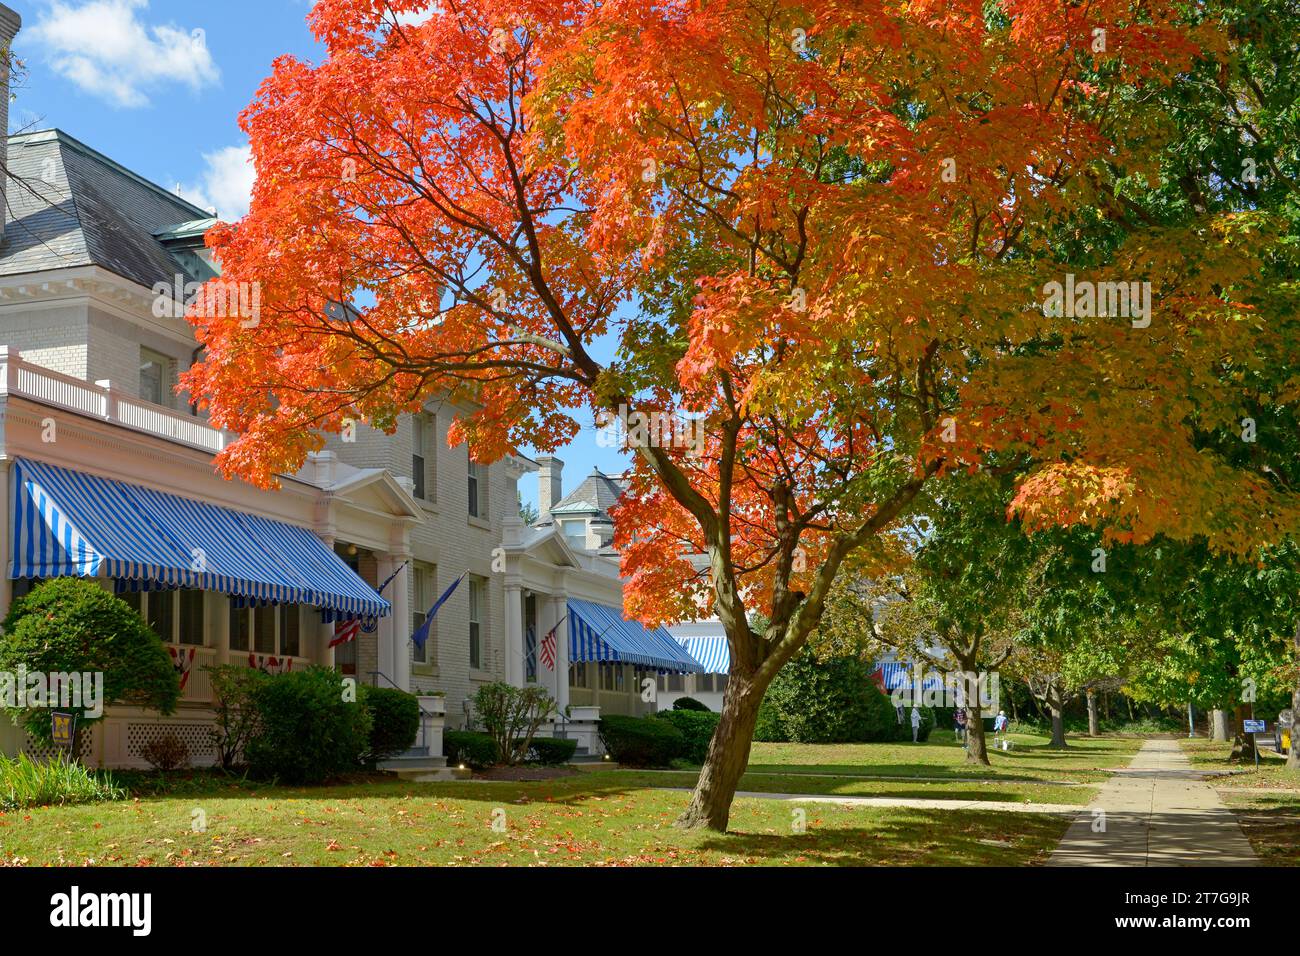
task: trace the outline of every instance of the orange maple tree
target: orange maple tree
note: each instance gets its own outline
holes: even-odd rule
[[[478,0],[441,0],[321,0],[309,20],[329,54],[319,65],[281,57],[243,117],[258,175],[249,215],[209,233],[227,280],[261,283],[258,319],[194,317],[206,355],[184,378],[217,423],[241,436],[217,460],[226,473],[269,485],[353,417],[385,427],[437,396],[470,408],[451,433],[485,461],[525,444],[555,450],[580,428],[573,408],[613,416],[636,410],[703,419],[704,442],[639,441],[630,490],[616,512],[627,612],[650,624],[716,613],[731,643],[731,673],[719,726],[682,825],[725,829],[765,688],[816,627],[835,576],[887,568],[896,556],[895,523],[923,506],[930,478],[999,458],[1024,470],[1016,507],[1030,525],[1090,522],[1125,540],[1202,534],[1223,548],[1240,547],[1294,524],[1294,505],[1194,448],[1191,429],[1233,417],[1233,384],[1220,374],[1224,355],[1249,355],[1256,322],[1231,290],[1252,280],[1262,218],[1238,213],[1185,228],[1130,231],[1109,250],[1083,250],[1067,269],[1059,254],[1077,217],[1109,215],[1117,174],[1141,174],[1150,121],[1133,93],[1184,68],[1204,42],[1179,26],[1171,0],[820,0]],[[1045,286],[1069,272],[1083,282],[1150,282],[1154,319],[1042,308]],[[613,340],[616,358],[598,361],[599,344]]]

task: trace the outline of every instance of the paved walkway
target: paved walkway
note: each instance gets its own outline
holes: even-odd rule
[[[1194,770],[1175,740],[1148,739],[1127,768],[1119,770],[1075,820],[1047,864],[1051,866],[1254,866],[1258,862],[1232,811],[1226,808],[1215,789],[1205,781],[1210,774]],[[1104,832],[1093,832],[1103,821],[1098,811],[1104,811]]]
[[[767,799],[800,802],[827,803],[846,806],[875,807],[898,807],[924,809],[968,810],[1073,815],[1079,813],[1079,805],[1015,802],[1009,801],[851,796],[767,792],[757,791],[737,791],[735,797],[740,798]],[[689,793],[691,788],[662,787],[657,789],[676,790]]]

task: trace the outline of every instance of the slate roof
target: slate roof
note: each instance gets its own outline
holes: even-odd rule
[[[617,502],[623,491],[622,487],[616,479],[604,474],[597,469],[593,469],[592,473],[575,489],[550,509],[550,514],[569,515],[601,515],[608,519],[609,510]]]
[[[191,279],[207,278],[171,256],[156,234],[176,239],[175,227],[207,219],[210,214],[123,167],[58,129],[11,135],[8,140],[10,174],[6,182],[6,225],[0,249],[0,275],[31,273],[93,264],[150,288],[157,282],[173,283],[178,270]]]

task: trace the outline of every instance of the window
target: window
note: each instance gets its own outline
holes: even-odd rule
[[[299,605],[280,605],[280,644],[281,654],[295,657],[300,656],[300,637],[301,617]]]
[[[230,609],[229,647],[233,651],[253,652],[259,654],[298,657],[302,656],[302,606],[297,604],[265,605],[254,607],[235,607],[232,601]]]
[[[482,636],[486,613],[487,585],[486,579],[472,575],[469,579],[469,612],[470,668],[482,669]]]
[[[413,496],[419,499],[432,501],[434,497],[429,465],[434,444],[431,417],[426,414],[417,414],[412,417],[412,462]]]
[[[150,628],[165,642],[173,642],[173,638],[175,619],[175,592],[168,590],[148,592],[147,599],[147,608],[145,618]]]
[[[536,682],[538,678],[538,671],[537,598],[535,593],[527,592],[524,596],[523,620],[524,628],[524,647],[525,681],[530,682]]]
[[[469,461],[468,480],[468,512],[470,516],[486,519],[488,515],[488,466],[471,460]]]
[[[179,632],[177,636],[177,644],[202,646],[204,642],[205,625],[204,592],[200,590],[187,589],[179,591]]]
[[[576,688],[590,688],[589,681],[588,668],[585,662],[570,664],[570,686]]]
[[[562,527],[565,535],[570,544],[580,548],[584,548],[586,540],[586,523],[585,519],[577,519],[575,520],[566,520],[561,522]]]
[[[248,608],[237,607],[232,603],[230,610],[229,643],[230,650],[248,651],[251,627],[251,621]]]
[[[681,693],[684,689],[684,684],[683,675],[675,673],[657,675],[658,687],[661,692],[676,692]]]
[[[600,665],[600,689],[608,691],[623,691],[625,687],[625,674],[623,665],[603,662]]]
[[[276,654],[275,632],[276,626],[277,608],[273,605],[266,604],[253,608],[253,643],[255,652],[261,654]]]
[[[434,592],[436,585],[436,569],[431,565],[416,563],[412,565],[414,605],[411,609],[411,634],[415,633],[424,623],[428,611],[435,599]],[[436,659],[436,628],[437,617],[430,624],[428,636],[423,647],[413,646],[413,661],[417,663],[433,663]]]
[[[170,361],[167,356],[142,347],[140,353],[139,378],[139,394],[141,399],[156,404],[167,406],[171,405],[170,377],[169,372]]]

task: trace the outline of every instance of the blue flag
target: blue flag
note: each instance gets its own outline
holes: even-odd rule
[[[431,623],[440,607],[445,603],[468,573],[467,570],[449,586],[435,602],[428,612],[424,621],[412,636],[411,640],[417,648],[422,650],[428,638]]]

